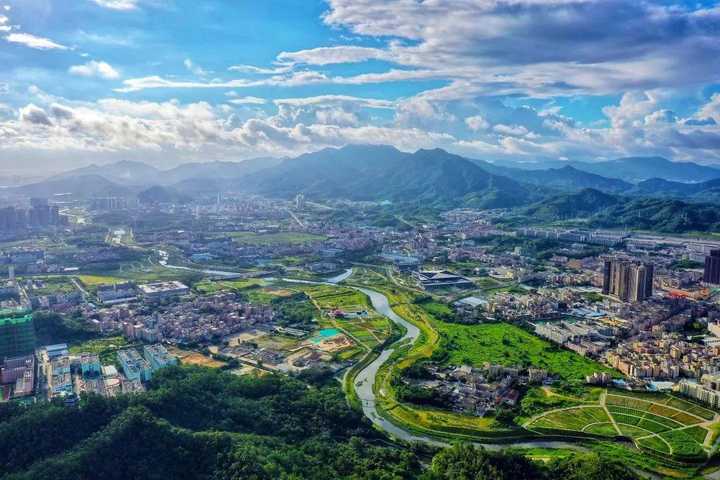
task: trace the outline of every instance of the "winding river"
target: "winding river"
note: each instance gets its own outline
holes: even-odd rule
[[[364,414],[381,430],[393,438],[408,442],[420,442],[437,446],[446,446],[450,444],[427,436],[415,434],[395,424],[381,415],[376,408],[376,398],[373,390],[380,367],[385,364],[398,345],[405,342],[413,343],[420,337],[420,331],[418,327],[404,319],[393,311],[386,296],[374,290],[362,287],[352,287],[368,296],[374,310],[388,318],[393,322],[403,327],[406,331],[404,336],[382,351],[377,358],[357,374],[354,383],[354,387],[361,402]],[[559,441],[538,441],[514,441],[511,446],[521,448],[566,448],[580,450],[587,450],[580,446],[569,442]],[[344,273],[322,282],[282,278],[283,281],[295,283],[320,284],[336,284],[352,276],[352,269],[348,269]],[[511,445],[506,443],[498,444],[474,442],[489,450],[499,450]]]
[[[354,382],[354,387],[361,402],[364,414],[381,430],[393,438],[408,442],[419,442],[439,446],[445,446],[449,444],[427,436],[415,434],[395,424],[381,415],[376,408],[376,397],[373,389],[379,369],[391,356],[398,344],[406,342],[414,343],[420,337],[420,331],[418,327],[404,319],[393,311],[386,296],[381,293],[371,289],[362,287],[352,287],[368,296],[374,309],[395,323],[402,326],[406,331],[404,336],[382,351],[377,358],[358,373]],[[506,448],[510,445],[521,448],[566,448],[578,450],[587,450],[582,447],[573,443],[561,441],[521,441],[510,444],[474,443],[489,450],[498,450]],[[286,278],[281,281],[292,283],[335,285],[349,278],[353,274],[353,269],[348,269],[344,272],[324,281],[314,281]],[[224,272],[213,270],[204,270],[171,265],[161,261],[161,265],[168,268],[199,271],[208,274],[232,275],[236,272]]]

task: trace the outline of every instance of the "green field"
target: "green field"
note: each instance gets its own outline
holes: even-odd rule
[[[77,278],[87,287],[96,287],[100,285],[105,285],[125,282],[127,280],[120,278],[111,276],[97,275],[79,275]]]
[[[390,321],[384,317],[376,315],[370,306],[367,297],[362,293],[352,288],[340,286],[324,285],[302,285],[301,289],[308,295],[316,306],[325,314],[320,319],[320,326],[339,328],[362,346],[365,350],[369,350],[381,343],[390,336],[392,329]],[[337,309],[350,311],[365,310],[369,312],[369,316],[362,318],[344,318],[340,317],[332,318],[327,313]]]
[[[600,424],[605,425],[610,424],[610,419],[603,408],[599,406],[594,406],[584,407],[580,406],[566,409],[556,410],[549,413],[537,419],[532,425],[533,430],[550,429],[567,430],[584,432],[586,428]]]
[[[285,244],[299,244],[322,241],[328,238],[324,236],[300,232],[286,232],[259,234],[254,232],[233,232],[228,234],[235,241],[242,244],[278,245]]]
[[[99,355],[102,365],[113,364],[117,362],[116,353],[119,350],[133,345],[121,336],[116,336],[90,340],[77,345],[70,346],[69,350],[71,354],[89,353]]]
[[[267,282],[258,278],[251,278],[249,279],[245,279],[221,281],[204,280],[196,284],[194,288],[200,293],[205,294],[212,294],[224,291],[232,291],[241,290],[253,287],[259,287],[266,286]]]
[[[49,276],[45,277],[32,277],[33,283],[38,284],[42,283],[42,285],[37,288],[25,288],[30,296],[39,296],[63,294],[71,293],[77,290],[75,286],[72,282],[72,278],[68,276]]]
[[[715,435],[708,435],[718,425],[715,413],[705,408],[667,394],[637,393],[615,390],[609,390],[596,404],[550,410],[535,416],[524,424],[525,428],[542,433],[551,430],[559,431],[567,430],[605,436],[616,436],[621,435],[631,439],[640,448],[684,460],[695,460],[704,459],[713,445]],[[604,417],[597,414],[598,410],[603,411]]]
[[[437,321],[432,322],[443,338],[443,347],[448,353],[447,363],[455,365],[468,364],[479,367],[486,362],[508,366],[534,367],[547,369],[551,374],[560,376],[563,380],[581,382],[586,376],[598,371],[616,373],[611,369],[568,350],[560,348],[516,326],[505,323],[498,323],[474,325],[462,325]]]

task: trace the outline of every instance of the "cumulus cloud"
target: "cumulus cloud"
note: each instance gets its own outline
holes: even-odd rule
[[[91,102],[72,102],[45,94],[37,89],[30,93],[38,100],[19,109],[16,117],[0,123],[3,139],[0,149],[0,159],[12,151],[84,152],[96,155],[143,154],[182,159],[291,155],[349,143],[390,144],[404,150],[438,147],[469,156],[494,160],[545,157],[582,159],[609,158],[627,155],[662,155],[681,160],[720,162],[720,126],[714,121],[688,121],[694,119],[712,119],[719,99],[714,96],[687,118],[681,118],[662,106],[663,92],[634,92],[626,94],[617,104],[605,109],[608,120],[607,127],[589,128],[578,125],[554,111],[536,111],[527,107],[512,108],[488,101],[464,106],[475,114],[455,118],[440,105],[415,99],[399,102],[348,96],[326,96],[280,99],[266,103],[265,109],[277,108],[277,114],[255,118],[241,118],[223,104],[214,106],[206,102],[185,103],[175,100],[163,102],[137,101],[109,98]],[[396,117],[381,124],[372,124],[369,114],[378,108],[396,112]],[[237,95],[231,99],[254,101]],[[398,118],[398,112],[404,112],[405,117]]]
[[[80,76],[89,77],[97,77],[105,79],[117,79],[120,75],[118,71],[109,64],[103,61],[91,61],[84,64],[72,66],[69,69],[69,73]]]
[[[448,71],[448,78],[459,83],[453,93],[459,95],[464,89],[470,96],[485,91],[548,93],[588,92],[601,93],[630,89],[685,85],[717,80],[720,49],[717,31],[720,24],[720,11],[712,6],[691,8],[675,5],[659,5],[631,0],[610,0],[599,2],[580,0],[486,0],[459,2],[440,0],[424,2],[356,0],[329,0],[330,8],[323,20],[331,26],[346,28],[359,35],[408,39],[409,43],[395,42],[380,51],[372,49],[354,59],[351,48],[343,58],[347,61],[380,58],[416,68]],[[323,51],[304,50],[296,53],[297,58],[322,57]],[[343,47],[335,47],[337,54],[329,57],[342,57]]]
[[[479,115],[473,115],[465,119],[465,123],[471,131],[476,131],[485,130],[489,128],[490,124],[483,116]]]
[[[66,50],[69,48],[47,38],[41,37],[26,33],[21,33],[15,32],[4,37],[6,41],[23,45],[33,49],[44,50]]]
[[[53,125],[49,117],[45,111],[41,108],[33,104],[29,104],[19,110],[19,118],[21,122],[32,124],[49,126]]]
[[[493,126],[494,131],[503,135],[510,136],[519,137],[526,136],[529,132],[527,128],[523,126],[519,125],[512,125],[498,124]]]

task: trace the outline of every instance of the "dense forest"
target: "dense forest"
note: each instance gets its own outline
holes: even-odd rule
[[[390,444],[358,413],[348,407],[340,389],[333,385],[310,385],[298,379],[278,376],[244,377],[197,367],[172,367],[159,373],[146,393],[109,399],[93,396],[85,397],[74,407],[57,404],[38,404],[27,407],[11,404],[0,405],[0,476],[3,480],[138,479],[246,479],[250,480],[279,479],[411,479],[434,480],[547,479],[620,480],[637,478],[621,466],[594,456],[581,456],[544,465],[534,463],[514,453],[493,453],[467,446],[457,446],[438,452]]]

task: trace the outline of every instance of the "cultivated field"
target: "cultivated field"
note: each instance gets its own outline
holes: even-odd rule
[[[600,397],[599,402],[566,408],[550,410],[535,416],[524,424],[525,428],[538,433],[548,433],[573,435],[579,432],[606,437],[614,437],[623,436],[631,439],[637,447],[660,454],[682,459],[703,459],[713,446],[715,439],[714,432],[717,428],[720,417],[714,412],[701,406],[668,394],[637,393],[615,390],[609,390]]]

